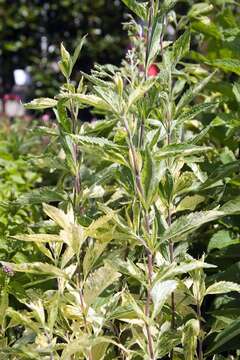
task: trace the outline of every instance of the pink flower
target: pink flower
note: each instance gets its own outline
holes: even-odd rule
[[[50,119],[50,118],[49,114],[45,113],[42,117],[42,121],[45,123],[47,123]]]
[[[155,64],[151,64],[148,69],[148,72],[147,73],[149,77],[156,77],[160,71],[157,65]]]

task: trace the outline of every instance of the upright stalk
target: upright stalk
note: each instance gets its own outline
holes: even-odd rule
[[[168,86],[169,94],[167,113],[166,125],[167,133],[167,143],[168,147],[171,144],[172,140],[171,136],[172,116],[172,79],[171,70],[169,70],[169,82]],[[174,330],[175,328],[175,296],[174,291],[171,295],[171,314],[172,312],[171,321],[171,329]],[[169,249],[170,263],[173,263],[174,259],[174,246],[172,240],[173,239],[169,239]],[[167,223],[170,228],[172,221],[171,205],[171,202],[169,200],[168,204],[167,215]],[[168,157],[167,162],[168,169],[170,169],[170,160]],[[174,354],[173,349],[170,354],[170,359],[172,360]]]
[[[128,125],[126,118],[124,116],[123,120],[125,129],[127,133],[129,145],[130,150],[132,158],[134,175],[135,175],[136,187],[137,193],[141,202],[141,198],[144,198],[144,192],[141,180],[139,167],[136,156],[136,152]],[[147,259],[147,266],[148,272],[147,274],[148,280],[147,297],[145,307],[145,314],[148,319],[150,316],[151,292],[152,285],[153,267],[153,255],[151,251],[146,247]],[[150,360],[155,360],[154,351],[153,340],[153,336],[152,336],[150,327],[148,323],[146,323],[146,328],[148,344],[148,351]],[[144,218],[145,225],[145,229],[148,234],[150,233],[150,224],[149,215],[147,211],[145,211]]]
[[[76,168],[76,172],[74,181],[73,196],[73,200],[74,216],[76,220],[78,210],[79,212],[79,198],[81,190],[81,181],[78,160],[79,162],[79,150],[77,144],[74,144],[74,160]],[[90,335],[91,335],[91,331],[89,330],[86,318],[86,311],[84,299],[82,290],[81,281],[81,277],[80,258],[78,254],[78,257],[77,262],[78,262],[77,269],[77,287],[79,290],[79,296],[81,311],[82,312],[85,331]],[[72,100],[70,100],[70,109],[72,124],[72,131],[75,136],[77,133],[78,109],[75,109]],[[92,352],[93,351],[89,350],[88,355],[88,360],[93,360]],[[69,84],[69,79],[67,80],[68,84]]]
[[[76,172],[74,181],[73,196],[73,202],[74,214],[75,218],[77,213],[79,209],[78,199],[81,191],[81,180],[80,176],[78,160],[79,156],[79,152],[77,144],[73,144],[74,150],[74,160],[76,167]],[[70,101],[70,111],[72,123],[72,131],[75,136],[77,132],[78,110],[74,108],[73,102],[71,98]],[[66,83],[70,84],[69,78]]]

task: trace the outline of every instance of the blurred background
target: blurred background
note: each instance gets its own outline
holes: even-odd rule
[[[0,113],[8,112],[10,116],[22,116],[23,109],[17,105],[20,99],[24,102],[35,97],[46,96],[54,96],[62,79],[58,68],[59,52],[60,43],[63,42],[65,47],[72,52],[82,35],[88,34],[87,43],[76,66],[75,78],[77,79],[80,70],[88,72],[94,63],[106,63],[119,64],[126,48],[126,35],[122,29],[122,24],[126,19],[126,8],[120,0],[60,0],[56,1],[38,0],[0,0],[0,92],[1,106]]]

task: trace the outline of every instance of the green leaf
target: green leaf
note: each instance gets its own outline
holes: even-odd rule
[[[194,360],[197,347],[197,342],[198,336],[200,332],[200,326],[199,321],[195,319],[191,319],[186,323],[183,330],[182,341],[183,346],[184,350],[184,356],[185,360]]]
[[[89,350],[100,344],[105,344],[105,343],[109,344],[113,344],[121,349],[126,352],[128,351],[120,344],[113,340],[109,337],[105,336],[101,336],[95,337],[84,334],[80,336],[77,339],[73,340],[66,345],[63,351],[61,356],[61,360],[71,360],[73,355],[78,353],[86,355],[88,358]]]
[[[223,213],[219,211],[215,210],[209,210],[211,211],[207,211],[197,212],[182,216],[172,223],[172,225],[166,230],[161,239],[161,241],[166,241],[171,239],[174,241],[179,241],[182,236],[187,234],[193,231],[202,225],[206,223],[217,219],[222,216],[223,216]]]
[[[83,260],[83,269],[84,277],[86,278],[88,274],[93,268],[94,265],[97,261],[105,249],[109,242],[101,243],[96,242],[93,246],[89,246],[86,251],[86,253]]]
[[[101,98],[98,96],[90,94],[73,94],[65,93],[67,94],[62,94],[58,97],[61,99],[65,99],[68,100],[72,99],[72,100],[77,102],[78,103],[93,107],[99,110],[107,111],[111,111],[113,110],[109,103],[105,101]]]
[[[199,212],[195,212],[181,217],[176,220],[172,224],[165,232],[162,236],[161,241],[166,241],[170,239],[174,241],[179,241],[182,236],[187,234],[193,231],[198,228],[205,223],[213,221],[227,215],[232,215],[240,213],[240,196],[232,200],[231,200],[224,204],[223,206],[216,210],[212,210]]]
[[[195,118],[195,117],[203,112],[208,110],[210,109],[218,103],[211,102],[213,103],[206,103],[194,105],[189,111],[186,111],[181,114],[180,115],[176,120],[177,123],[182,123],[186,121],[188,121]]]
[[[227,58],[223,59],[217,59],[213,61],[209,62],[209,65],[219,68],[226,72],[232,72],[238,75],[240,75],[240,60],[238,59]]]
[[[152,28],[151,35],[149,41],[149,42],[147,45],[146,64],[146,68],[147,70],[152,63],[153,63],[155,58],[158,54],[160,50],[160,38],[162,33],[163,27],[161,22],[160,22],[158,17],[155,17],[155,19]]]
[[[174,43],[172,49],[172,57],[174,65],[175,66],[189,51],[190,47],[190,33],[191,32],[187,31],[177,39]]]
[[[224,281],[220,281],[215,283],[214,284],[209,286],[206,290],[206,291],[205,295],[214,294],[219,294],[231,292],[233,291],[240,292],[240,285],[232,282]]]
[[[79,254],[82,244],[83,244],[87,237],[87,235],[84,228],[81,226],[77,224],[69,224],[69,228],[68,226],[67,230],[61,230],[60,232],[60,236],[63,241],[70,246],[71,246],[77,256]]]
[[[64,43],[61,43],[60,50],[61,54],[61,58],[64,63],[69,63],[70,59],[70,55],[68,51],[65,48],[63,44]]]
[[[139,281],[140,283],[145,285],[146,283],[144,274],[140,268],[136,265],[129,259],[128,259],[125,261],[119,259],[115,259],[111,261],[110,264],[120,272],[135,279]]]
[[[222,40],[223,35],[222,34],[221,28],[220,28],[213,22],[208,19],[210,18],[202,17],[202,20],[192,22],[192,28],[199,33],[203,33],[204,34],[208,37],[211,37],[218,40]],[[203,21],[206,19],[207,19],[207,21]]]
[[[177,212],[188,210],[192,210],[191,211],[195,210],[196,207],[206,199],[202,196],[198,195],[193,195],[195,196],[186,196],[178,205],[176,209],[176,213]]]
[[[238,172],[240,169],[240,161],[235,161],[222,165],[220,165],[210,173],[206,181],[199,186],[198,189],[199,190],[207,189],[210,186],[216,183],[220,180],[222,180],[228,176],[230,176],[233,174],[231,173]]]
[[[240,319],[238,319],[234,321],[224,329],[218,334],[217,334],[215,338],[211,340],[211,342],[207,350],[206,354],[214,353],[218,352],[218,348],[219,350],[223,345],[227,345],[231,340],[237,337],[239,337],[240,333]]]
[[[140,3],[139,1],[135,0],[122,0],[123,3],[132,11],[139,17],[143,20],[147,21],[147,9],[146,2],[144,3]]]
[[[86,284],[85,282],[83,291],[84,295],[84,298],[87,305],[90,306],[94,303],[98,296],[109,286],[118,279],[121,275],[121,274],[116,271],[111,267],[108,265],[104,265],[104,266],[96,270],[91,274],[89,276],[87,279]]]
[[[150,90],[150,89],[153,85],[155,83],[155,79],[148,79],[147,81],[139,85],[136,89],[132,90],[129,96],[128,101],[127,110],[130,109],[133,104],[134,104],[145,95],[146,92]]]
[[[233,92],[236,98],[237,102],[239,102],[240,104],[240,84],[239,82],[235,82],[233,86]]]
[[[197,154],[211,150],[213,148],[206,146],[200,146],[188,144],[172,144],[166,146],[159,150],[155,152],[154,157],[158,160],[167,158],[172,157],[176,158],[177,157],[183,157],[190,156],[196,154]]]
[[[39,110],[56,107],[58,103],[58,101],[50,98],[40,98],[36,99],[31,101],[32,102],[27,103],[24,105],[26,109],[30,109]]]
[[[87,152],[92,153],[96,153],[100,160],[101,158],[111,162],[115,162],[128,167],[129,166],[127,161],[126,160],[127,149],[125,147],[121,146],[120,146],[109,140],[105,138],[99,137],[93,137],[81,135],[71,135],[72,137],[75,141],[80,147],[81,148]]]
[[[72,68],[73,68],[78,58],[83,46],[85,43],[87,35],[83,36],[79,42],[78,46],[76,48],[72,57]]]
[[[191,7],[188,13],[188,16],[191,18],[197,18],[201,15],[206,14],[213,10],[213,5],[202,2],[196,4],[193,4]]]
[[[63,242],[59,235],[46,234],[18,234],[11,237],[17,240],[29,242],[49,243],[54,242],[52,243],[59,242]]]
[[[69,53],[65,48],[62,42],[61,44],[60,50],[61,54],[61,60],[59,63],[59,67],[62,73],[65,77],[67,79],[69,79],[70,76],[72,71],[72,61],[71,57]]]
[[[52,206],[45,203],[43,205],[43,209],[46,214],[57,224],[62,228],[66,230],[68,230],[70,226],[71,222],[70,220],[71,220],[69,216],[63,212],[63,210],[57,208]],[[72,220],[73,222],[73,219]]]
[[[240,212],[240,196],[238,196],[233,199],[225,203],[219,210],[224,213],[224,214],[229,215],[239,214]]]
[[[161,13],[165,13],[164,14],[170,11],[175,6],[178,1],[179,0],[164,0],[163,4],[162,4],[160,9]]]
[[[229,246],[240,243],[240,239],[231,238],[229,231],[223,230],[219,230],[221,231],[216,232],[211,238],[208,245],[208,252],[209,252],[214,249],[222,249]]]
[[[178,103],[176,109],[176,117],[178,117],[183,108],[187,105],[201,92],[204,87],[208,84],[215,74],[215,72],[214,72],[205,78],[201,81],[197,83],[194,87],[187,90],[181,98]]]
[[[60,127],[62,127],[62,129],[68,133],[71,132],[71,123],[69,118],[68,118],[66,106],[65,107],[66,99],[61,99],[63,100],[59,100],[57,106],[57,111],[55,111],[56,118],[58,122]]]
[[[177,281],[173,280],[167,280],[165,281],[157,281],[154,285],[151,291],[151,293],[153,304],[153,310],[152,317],[153,319],[158,315],[162,308],[165,303],[169,297],[176,289],[178,284]]]
[[[40,262],[29,263],[25,263],[17,264],[5,262],[1,262],[3,266],[4,265],[5,265],[10,268],[15,272],[31,273],[32,274],[42,275],[46,274],[51,275],[55,277],[60,277],[67,278],[67,274],[61,270],[56,267],[52,265]]]

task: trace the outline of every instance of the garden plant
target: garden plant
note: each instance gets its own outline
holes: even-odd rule
[[[82,38],[74,52],[69,51],[61,43],[61,58],[58,65],[65,80],[55,98],[38,98],[26,104],[26,108],[37,110],[53,109],[56,123],[36,128],[33,132],[48,138],[45,153],[33,156],[30,163],[49,170],[57,179],[53,186],[39,187],[16,199],[12,206],[41,205],[38,222],[25,226],[26,232],[9,233],[9,243],[28,245],[28,254],[12,257],[10,261],[1,261],[0,359],[91,360],[161,360],[211,360],[238,359],[240,354],[239,265],[239,215],[240,211],[239,180],[239,117],[240,87],[237,76],[240,72],[239,61],[231,46],[240,42],[236,7],[232,1],[227,9],[218,0],[214,6],[207,3],[193,3],[185,15],[179,16],[177,0],[139,2],[135,0],[122,0],[133,14],[123,26],[129,37],[129,48],[121,66],[95,65],[90,74],[82,72],[80,83],[71,82],[71,74],[87,37]],[[90,124],[81,120],[82,109],[90,107],[94,119]],[[208,50],[214,41],[216,46],[215,51]]]

